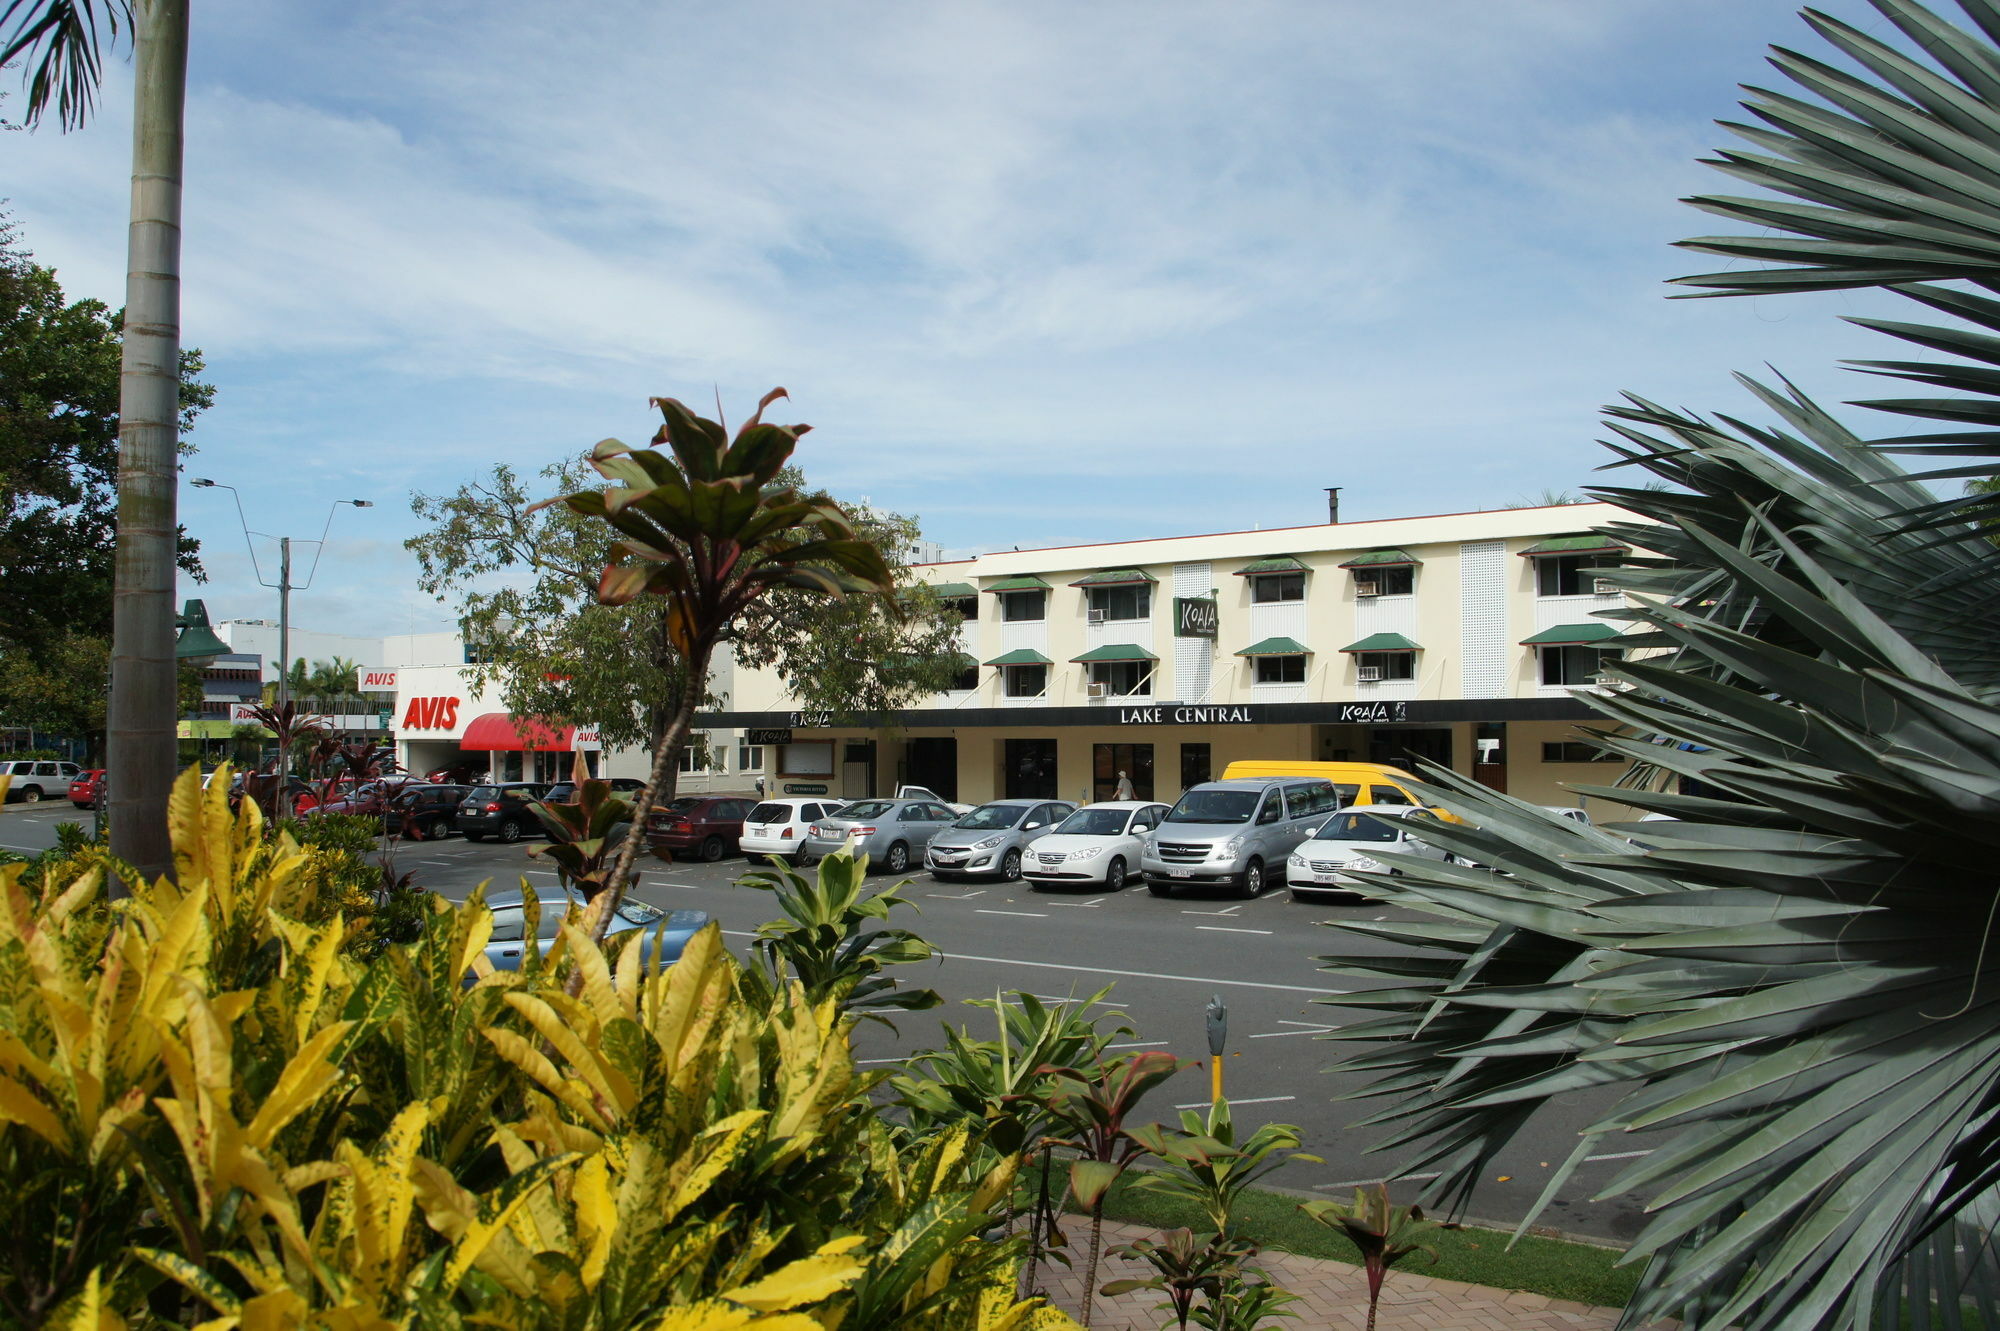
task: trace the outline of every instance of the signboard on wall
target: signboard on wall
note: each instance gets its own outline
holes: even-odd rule
[[[1175,597],[1173,601],[1174,611],[1174,637],[1217,640],[1219,628],[1219,615],[1216,600],[1204,597]]]
[[[455,697],[414,697],[409,699],[402,722],[402,728],[406,730],[451,730],[457,726],[457,714],[461,699]]]
[[[746,732],[745,743],[752,746],[777,745],[790,744],[793,740],[793,730],[789,728],[757,729],[752,728]]]
[[[599,731],[594,728],[577,727],[574,731],[572,741],[574,750],[581,752],[594,752],[603,750]]]
[[[359,692],[396,692],[398,685],[398,671],[394,668],[381,668],[362,668],[357,673],[358,682],[357,687]]]

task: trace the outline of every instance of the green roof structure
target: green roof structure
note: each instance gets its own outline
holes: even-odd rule
[[[1397,549],[1379,549],[1359,554],[1341,563],[1337,567],[1349,569],[1395,566],[1418,566],[1421,562],[1403,550]]]
[[[1273,656],[1301,656],[1310,654],[1310,649],[1293,638],[1279,636],[1265,639],[1235,653],[1239,656],[1248,657]]]
[[[1022,648],[1006,653],[983,664],[990,667],[999,667],[1040,664],[1045,665],[1052,664],[1051,659],[1034,649]]]
[[[930,590],[941,599],[957,599],[975,596],[978,590],[970,584],[957,582],[932,584]]]
[[[1519,552],[1524,557],[1594,553],[1616,554],[1621,555],[1629,552],[1629,546],[1609,538],[1596,535],[1574,536],[1550,538]]]
[[[1522,641],[1521,645],[1538,646],[1588,645],[1600,644],[1618,639],[1621,635],[1614,626],[1601,622],[1558,625],[1537,633]]]
[[[1288,555],[1280,555],[1260,560],[1236,571],[1236,576],[1252,576],[1266,574],[1308,571],[1307,566],[1295,557]]]
[[[1157,656],[1148,650],[1135,644],[1114,644],[1096,647],[1070,660],[1076,663],[1126,662],[1131,661],[1157,661]]]
[[[985,587],[981,590],[990,593],[1032,590],[1046,590],[1051,585],[1036,575],[1020,575],[1002,579]]]
[[[1339,650],[1344,653],[1414,651],[1422,650],[1419,644],[1402,634],[1393,632],[1377,632]]]
[[[1157,579],[1140,569],[1103,570],[1086,576],[1068,584],[1077,587],[1093,587],[1157,583]]]

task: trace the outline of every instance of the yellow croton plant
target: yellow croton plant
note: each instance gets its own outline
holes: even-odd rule
[[[389,1328],[703,1331],[910,1328],[1051,1331],[1076,1325],[1059,1311],[1014,1298],[1017,1249],[990,1239],[1010,1191],[1014,1161],[988,1168],[962,1133],[902,1142],[879,1119],[837,1013],[740,971],[711,925],[667,968],[644,965],[639,946],[597,946],[569,919],[546,956],[497,972],[484,957],[493,919],[477,896],[461,907],[434,899],[420,939],[364,960],[342,915],[318,906],[308,856],[288,835],[268,836],[252,803],[229,809],[226,777],[204,787],[189,771],[171,797],[176,873],[111,900],[102,856],[0,870],[0,1271],[0,1324],[23,1328],[385,1331]]]

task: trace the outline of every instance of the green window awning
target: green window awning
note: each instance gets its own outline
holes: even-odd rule
[[[941,599],[955,599],[975,596],[978,590],[968,583],[951,582],[931,585],[930,590]]]
[[[1599,535],[1582,535],[1547,539],[1519,552],[1523,557],[1596,553],[1624,555],[1629,552],[1629,547],[1620,542]]]
[[[1421,649],[1420,645],[1400,633],[1388,632],[1379,632],[1340,649],[1344,653],[1417,651]]]
[[[1239,656],[1249,657],[1270,656],[1301,656],[1310,654],[1310,649],[1296,640],[1288,637],[1270,637],[1234,653]]]
[[[1348,569],[1394,566],[1417,566],[1421,562],[1403,550],[1397,549],[1379,549],[1357,555],[1341,563],[1337,567]]]
[[[1030,575],[1021,575],[1002,579],[983,588],[983,591],[990,593],[1031,590],[1047,590],[1050,584],[1038,576]]]
[[[1140,569],[1103,570],[1089,575],[1068,584],[1077,587],[1097,587],[1156,583],[1157,579]]]
[[[1071,659],[1074,663],[1090,663],[1136,661],[1154,661],[1158,659],[1152,652],[1133,644],[1116,644],[1100,646]]]
[[[1029,665],[1045,665],[1052,664],[1051,659],[1036,650],[1023,648],[1015,650],[983,663],[990,667],[999,667]]]
[[[1621,635],[1614,626],[1601,622],[1560,625],[1541,631],[1522,641],[1521,645],[1538,646],[1588,645],[1602,644],[1618,639]]]
[[[1251,576],[1263,574],[1298,572],[1308,572],[1307,566],[1293,556],[1285,555],[1272,557],[1257,561],[1237,571],[1235,576]]]

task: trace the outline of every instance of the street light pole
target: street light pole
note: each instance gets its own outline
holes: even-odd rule
[[[289,700],[289,606],[291,562],[290,537],[280,538],[280,571],[278,588],[280,596],[278,703],[282,706]]]

